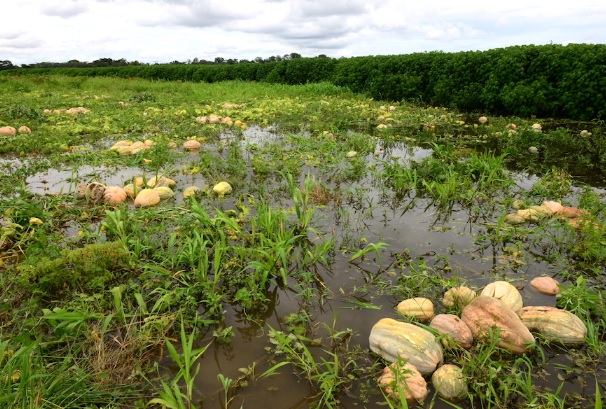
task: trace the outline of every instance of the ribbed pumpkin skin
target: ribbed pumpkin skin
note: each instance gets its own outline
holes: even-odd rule
[[[445,364],[437,369],[432,375],[431,381],[434,388],[440,397],[451,402],[458,402],[467,396],[468,388],[467,383],[463,375],[461,368],[455,365],[449,364]]]
[[[579,345],[584,343],[587,332],[587,328],[583,322],[575,315],[571,312],[553,307],[541,306],[530,306],[522,308],[516,312],[524,324],[529,330],[538,332],[550,341],[559,342],[564,345]]]
[[[127,198],[127,194],[124,189],[118,186],[109,186],[105,188],[104,195],[104,199],[108,204],[112,205],[116,205],[124,202]]]
[[[422,401],[428,394],[427,383],[420,372],[410,363],[406,363],[401,366],[396,362],[385,368],[378,381],[380,386],[382,387],[386,394],[390,395],[395,399],[399,398],[399,388],[404,393],[407,403],[412,404]],[[393,372],[399,372],[398,376]]]
[[[417,368],[421,374],[426,375],[432,373],[443,360],[443,352],[441,347],[432,333],[415,325],[402,322],[389,318],[383,318],[376,323],[371,330],[369,338],[369,342],[371,350],[390,362],[396,362],[399,356]]]
[[[497,281],[487,285],[482,291],[481,294],[483,296],[487,296],[494,297],[502,301],[514,311],[518,310],[518,309],[523,307],[523,302],[522,297],[518,290],[511,284],[505,281]]]
[[[454,342],[464,348],[470,348],[473,343],[473,335],[468,325],[455,315],[451,314],[437,314],[430,323],[430,327],[434,328],[441,334],[449,336],[451,340],[444,338],[442,340],[443,344]]]
[[[500,299],[488,296],[479,296],[463,309],[461,319],[468,325],[472,332],[475,339],[487,341],[492,332],[496,335],[497,331],[501,340],[497,345],[508,350],[516,354],[521,354],[527,351],[531,348],[535,341],[534,337],[523,323],[518,315],[513,311]]]

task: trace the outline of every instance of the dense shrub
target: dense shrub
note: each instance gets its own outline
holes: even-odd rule
[[[63,75],[137,77],[149,79],[215,82],[227,80],[262,81],[274,83],[297,84],[329,82],[380,100],[406,100],[501,115],[553,117],[583,120],[606,119],[606,44],[571,44],[569,45],[517,46],[492,50],[451,53],[437,52],[387,56],[373,56],[335,59],[319,57],[295,59],[264,63],[244,62],[236,64],[207,64],[151,65],[87,68],[57,68],[7,70],[0,75],[53,73]]]

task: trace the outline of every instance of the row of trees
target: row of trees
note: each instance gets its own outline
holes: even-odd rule
[[[158,63],[149,64],[136,61],[128,61],[123,58],[115,60],[111,58],[101,58],[90,62],[75,60],[70,60],[66,62],[43,62],[28,64],[22,64],[21,67],[14,65],[10,60],[0,61],[0,70],[22,68],[69,68],[116,67],[150,65],[162,65]],[[215,57],[213,61],[195,58],[184,61],[175,60],[169,63],[173,65],[197,64],[206,65],[224,64],[255,63],[264,63],[286,61],[303,57],[298,53],[291,53],[289,54],[279,55],[267,57],[257,57],[253,60],[227,58],[221,57]],[[327,58],[324,54],[319,56]]]
[[[606,119],[606,44],[568,44],[570,45],[517,46],[485,51],[474,51],[453,53],[435,52],[399,55],[344,58],[293,58],[252,62],[240,61],[236,63],[219,59],[212,63],[182,63],[176,64],[83,68],[32,69],[20,71],[33,74],[55,74],[75,76],[111,76],[129,78],[137,77],[146,79],[215,82],[228,80],[261,81],[272,83],[293,84],[315,83],[325,81],[380,100],[406,100],[473,111],[505,115],[567,118],[583,120]]]

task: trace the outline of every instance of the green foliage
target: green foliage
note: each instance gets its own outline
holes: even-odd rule
[[[357,93],[364,93],[376,99],[417,101],[467,110],[507,115],[571,118],[581,120],[606,119],[606,96],[603,92],[606,87],[606,44],[571,44],[566,45],[516,46],[485,51],[472,51],[452,53],[435,52],[401,55],[343,58],[300,58],[263,63],[164,65],[139,65],[86,68],[33,68],[2,71],[2,75],[27,74],[40,75],[50,73],[71,76],[104,76],[128,78],[135,77],[156,80],[216,82],[230,80],[257,81],[286,84],[302,84],[328,81]],[[133,101],[148,101],[148,95],[133,95]],[[15,87],[20,84],[15,82],[10,85]]]
[[[19,267],[22,274],[21,279],[34,281],[37,287],[47,295],[57,296],[62,290],[72,288],[85,288],[89,290],[104,288],[107,282],[115,279],[129,267],[130,254],[124,247],[121,242],[91,243],[81,248],[62,250],[61,257],[54,259],[44,258],[32,265],[23,265]]]

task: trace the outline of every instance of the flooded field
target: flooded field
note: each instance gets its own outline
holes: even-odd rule
[[[75,407],[106,407],[302,408],[411,407],[444,408],[600,407],[604,375],[604,194],[599,152],[603,135],[598,123],[545,127],[517,118],[478,119],[441,108],[387,107],[346,93],[328,96],[312,86],[283,90],[250,88],[240,96],[242,84],[214,85],[128,83],[119,92],[106,80],[88,80],[91,90],[49,90],[31,95],[30,107],[3,109],[0,124],[34,118],[32,133],[0,138],[3,208],[0,261],[3,273],[2,348],[6,349],[3,387],[14,402],[20,402],[16,385],[34,382],[19,369],[22,357],[34,357],[33,371],[45,372],[44,398],[58,406],[77,395],[75,391],[58,392],[51,384],[82,382],[88,386]],[[503,281],[513,285],[525,306],[559,307],[578,315],[588,331],[582,343],[570,346],[533,330],[536,344],[522,355],[477,339],[471,348],[450,344],[436,331],[446,363],[460,366],[468,390],[455,404],[442,398],[426,374],[428,393],[420,402],[397,399],[377,383],[388,360],[370,349],[369,336],[380,319],[390,318],[428,329],[430,321],[396,312],[399,302],[419,296],[431,300],[434,314],[460,314],[465,305],[445,305],[444,292],[465,285],[478,294],[489,284]],[[558,279],[561,293],[556,296],[540,294],[529,282],[538,276]],[[92,112],[73,116],[43,112],[43,107],[85,105]],[[137,201],[141,191],[167,187],[169,194],[152,203]],[[131,191],[120,203],[109,204],[106,192],[112,186]],[[544,202],[561,204],[570,213],[535,213]],[[139,141],[144,150],[120,151],[119,140],[130,146]],[[557,141],[577,148],[562,156]],[[583,140],[577,135],[588,127],[593,135]],[[254,95],[275,92],[275,99]]]

